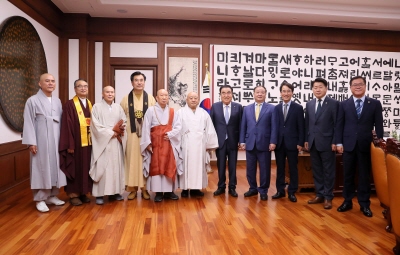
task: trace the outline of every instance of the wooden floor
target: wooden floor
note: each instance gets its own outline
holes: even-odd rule
[[[271,201],[271,197],[275,192],[275,166],[267,201],[260,201],[259,197],[244,198],[243,194],[248,188],[244,166],[238,166],[238,198],[233,198],[226,194],[215,198],[212,194],[217,185],[217,171],[209,175],[209,185],[203,198],[181,198],[177,201],[165,201],[158,203],[141,199],[119,202],[107,202],[102,206],[96,205],[93,197],[91,203],[76,207],[67,203],[63,206],[50,206],[50,213],[38,213],[32,200],[31,191],[27,188],[6,199],[0,200],[0,254],[219,254],[387,254],[391,254],[395,241],[393,234],[385,232],[386,223],[383,218],[377,197],[373,194],[371,208],[374,214],[372,218],[363,217],[355,200],[353,210],[341,214],[335,210],[342,203],[342,198],[336,197],[333,202],[333,210],[324,210],[322,204],[308,206],[307,201],[315,195],[311,193],[301,193],[297,195],[298,203],[292,203],[286,198]],[[59,198],[68,200],[64,192]]]

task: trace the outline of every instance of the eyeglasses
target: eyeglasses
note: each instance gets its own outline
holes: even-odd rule
[[[87,89],[88,87],[88,85],[77,85],[79,86],[75,86],[75,88],[82,89],[82,88]]]
[[[366,85],[363,83],[354,83],[356,84],[351,84],[352,87],[361,87]]]

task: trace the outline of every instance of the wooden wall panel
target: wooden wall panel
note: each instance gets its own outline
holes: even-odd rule
[[[63,22],[64,14],[49,0],[43,0],[39,1],[35,0],[8,0],[8,1],[27,14],[32,18],[55,34],[59,36],[63,28]]]
[[[15,168],[14,163],[14,156],[9,154],[4,156],[0,157],[0,183],[0,190],[2,190],[8,187],[13,183],[15,178],[14,177]]]
[[[7,143],[3,144],[0,144],[0,194],[6,191],[11,188],[23,183],[29,180],[30,174],[30,158],[29,151],[26,145],[22,145],[21,141],[15,141]]]
[[[165,79],[165,43],[163,42],[158,42],[157,47],[157,68],[158,72],[157,83],[157,87],[153,90],[154,92],[155,95],[157,91],[162,88],[166,88],[167,86]]]
[[[87,79],[89,87],[88,98],[93,104],[95,101],[95,92],[96,94],[95,87],[95,60],[96,62],[95,55],[95,42],[93,41],[89,41],[88,50],[88,72]]]
[[[186,21],[166,20],[128,19],[117,19],[91,18],[88,23],[88,35],[99,40],[103,39],[123,41],[137,41],[177,43],[185,43],[194,39],[196,43],[208,43],[239,44],[269,46],[278,46],[276,42],[283,43],[287,46],[298,47],[303,47],[307,46],[325,48],[326,43],[335,49],[348,49],[367,50],[365,49],[388,51],[396,51],[394,47],[399,45],[397,38],[400,34],[398,31],[383,31],[337,28],[310,27],[262,24],[231,23],[225,22]],[[301,41],[302,45],[298,44]]]
[[[25,150],[18,153],[14,153],[15,163],[15,180],[16,182],[20,182],[26,180],[30,178],[30,154],[29,150]]]
[[[85,36],[84,38],[79,38],[79,77],[77,78],[81,78],[87,80],[88,80],[88,42]],[[72,86],[72,80],[70,83],[71,83]]]
[[[69,101],[69,43],[69,39],[64,37],[60,37],[59,40],[59,82],[58,86],[59,90],[59,97],[61,101],[64,104],[68,99]]]
[[[110,58],[110,42],[108,41],[104,41],[103,44],[103,87],[113,84],[113,82],[112,80],[111,82],[111,77],[110,70],[111,72]],[[114,81],[114,77],[112,77],[112,78]]]

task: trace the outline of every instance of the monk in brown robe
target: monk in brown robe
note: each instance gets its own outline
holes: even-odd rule
[[[182,159],[180,151],[180,138],[181,122],[174,110],[168,106],[169,99],[168,92],[164,89],[157,91],[157,102],[155,106],[149,107],[145,115],[143,124],[141,146],[141,150],[143,157],[143,173],[147,180],[147,189],[157,193],[153,201],[159,202],[166,198],[176,200],[179,198],[174,192],[177,187],[177,175],[182,174]]]
[[[67,184],[64,189],[70,198],[70,203],[75,206],[90,202],[90,199],[85,195],[92,190],[93,182],[89,174],[92,147],[91,143],[90,128],[91,113],[92,103],[87,99],[88,91],[88,84],[84,79],[79,79],[74,82],[75,97],[64,104],[61,125],[61,131],[59,147],[60,159],[60,167],[67,177]]]

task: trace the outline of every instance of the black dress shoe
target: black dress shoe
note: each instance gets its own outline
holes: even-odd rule
[[[297,199],[294,193],[288,193],[288,197],[291,202],[297,202]]]
[[[238,195],[235,189],[234,188],[230,188],[229,190],[229,194],[233,197],[238,197]]]
[[[260,198],[263,202],[264,201],[268,200],[268,198],[267,194],[260,194]]]
[[[188,190],[182,190],[181,195],[181,197],[188,197],[189,193]]]
[[[164,194],[164,198],[173,200],[177,200],[180,198],[173,192],[165,192]]]
[[[248,191],[244,193],[244,197],[249,197],[258,195],[258,191],[249,191],[251,190]]]
[[[90,201],[90,199],[85,195],[80,195],[79,198],[83,203],[89,203]]]
[[[163,192],[156,192],[156,195],[154,199],[155,202],[161,202],[163,199]]]
[[[353,205],[352,204],[344,203],[336,209],[338,210],[336,211],[341,212],[345,212],[352,209],[353,207]]]
[[[368,217],[372,217],[373,216],[372,212],[369,207],[362,207],[361,206],[360,211],[362,211],[364,215]]]
[[[115,194],[113,197],[114,200],[120,201],[124,200],[123,196],[119,194]]]
[[[279,190],[274,196],[273,194],[272,199],[276,199],[280,198],[285,197],[285,192],[279,192]]]
[[[219,188],[213,193],[215,197],[216,196],[226,193],[225,192],[225,188]]]
[[[204,196],[204,193],[198,189],[191,189],[190,191],[190,195],[192,196],[196,196],[200,197]]]

